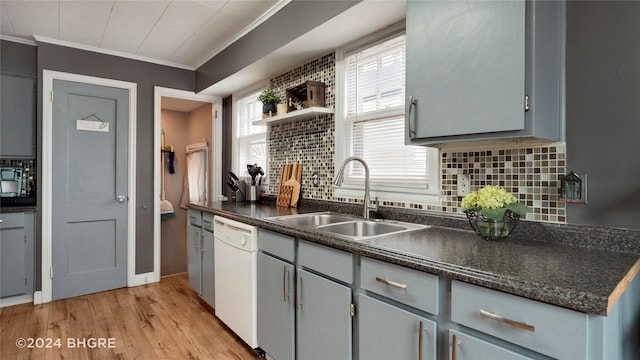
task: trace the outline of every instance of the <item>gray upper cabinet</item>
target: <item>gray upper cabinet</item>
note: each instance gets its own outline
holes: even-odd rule
[[[564,68],[564,3],[560,1],[547,2],[523,1],[407,1],[406,36],[407,63],[406,68],[406,144],[431,145],[451,142],[515,138],[536,138],[554,141],[563,140]]]
[[[26,76],[6,74],[2,74],[0,81],[0,157],[5,158],[35,158],[35,101],[36,79],[32,77]]]

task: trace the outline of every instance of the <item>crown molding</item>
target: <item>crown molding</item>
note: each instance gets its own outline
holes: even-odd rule
[[[10,41],[13,42],[20,43],[33,46],[37,46],[36,41],[23,38],[16,37],[2,34],[0,34],[0,40]]]
[[[56,45],[68,47],[114,56],[161,65],[193,71],[196,69],[193,66],[150,58],[118,51],[105,49],[61,40],[46,37],[38,35],[34,35],[36,42],[41,42]]]

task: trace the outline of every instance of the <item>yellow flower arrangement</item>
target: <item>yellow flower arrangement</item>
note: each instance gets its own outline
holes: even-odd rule
[[[503,188],[499,186],[488,185],[476,191],[472,192],[465,196],[461,203],[464,212],[471,211],[479,212],[488,219],[498,221],[502,220],[508,210],[523,217],[528,210],[527,206],[517,201],[517,198],[508,192]]]

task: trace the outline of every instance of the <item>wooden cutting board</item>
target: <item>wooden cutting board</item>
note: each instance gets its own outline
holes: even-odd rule
[[[297,207],[297,205],[300,195],[301,182],[302,170],[303,169],[302,164],[294,164],[293,174],[291,179],[293,179],[291,187],[293,187],[291,197],[291,202],[290,207]]]
[[[289,207],[291,203],[291,196],[294,189],[290,187],[286,187],[285,183],[288,181],[291,176],[293,167],[292,168],[292,164],[285,164],[282,166],[276,205],[280,207]]]

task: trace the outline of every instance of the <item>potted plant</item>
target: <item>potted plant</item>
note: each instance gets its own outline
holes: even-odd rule
[[[461,205],[469,220],[471,226],[477,234],[487,240],[493,240],[505,238],[509,235],[518,223],[520,216],[524,216],[528,210],[527,206],[517,201],[516,197],[509,193],[503,188],[499,186],[488,185],[476,191],[471,192],[462,199]]]
[[[276,105],[282,101],[282,98],[271,89],[266,89],[258,96],[258,100],[263,103],[263,114],[276,114]]]

